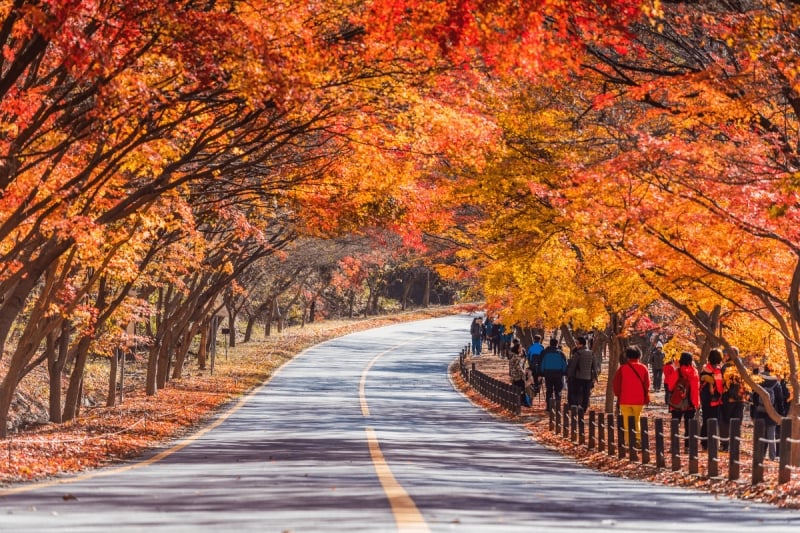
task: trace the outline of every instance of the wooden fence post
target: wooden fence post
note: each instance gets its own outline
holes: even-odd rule
[[[570,419],[569,414],[569,409],[566,403],[562,407],[562,437],[568,438],[569,434],[569,425]]]
[[[648,418],[644,416],[640,420],[640,438],[642,457],[642,464],[649,464],[650,460],[649,438],[648,427]]]
[[[730,420],[729,439],[729,472],[728,479],[732,481],[738,480],[740,476],[740,459],[741,427],[742,419],[735,418]]]
[[[780,427],[779,458],[779,463],[778,484],[785,484],[791,480],[791,471],[789,467],[791,452],[791,444],[789,439],[791,435],[792,423],[791,418],[783,418]]]
[[[699,432],[698,421],[696,418],[692,418],[689,422],[689,446],[688,469],[688,474],[697,474],[699,471],[698,440],[697,436]]]
[[[617,449],[618,453],[617,455],[619,459],[624,459],[627,454],[625,446],[625,429],[623,423],[623,417],[621,414],[617,416],[616,425],[617,423]]]
[[[627,429],[628,445],[629,459],[632,463],[638,461],[637,447],[636,438],[635,416],[629,416],[628,419],[628,431]]]
[[[664,423],[663,418],[656,418],[654,421],[656,465],[656,468],[661,469],[665,468],[666,464],[665,457]]]
[[[606,418],[605,413],[598,413],[597,421],[598,425],[598,451],[605,452],[606,444],[606,431],[605,424]]]
[[[707,421],[707,470],[709,478],[715,478],[719,476],[719,459],[718,455],[719,441],[718,423],[717,419],[713,418]]]
[[[670,437],[671,467],[672,471],[678,471],[681,469],[680,448],[681,441],[680,436],[680,424],[681,420],[677,418],[672,418],[670,421]]]
[[[592,451],[595,447],[597,442],[596,439],[597,432],[596,417],[596,413],[593,409],[588,412],[589,419],[588,442],[588,449]]]
[[[764,476],[764,464],[765,446],[763,441],[765,436],[765,421],[758,417],[754,422],[753,436],[752,467],[752,484],[754,485],[763,482]]]
[[[569,406],[570,422],[570,441],[574,443],[577,442],[577,406]]]
[[[578,444],[582,445],[586,444],[585,430],[584,415],[583,408],[579,406],[577,409],[577,413],[578,421],[577,419],[578,433]]]
[[[607,428],[607,452],[609,456],[613,456],[615,454],[614,439],[614,415],[610,413],[606,414]]]

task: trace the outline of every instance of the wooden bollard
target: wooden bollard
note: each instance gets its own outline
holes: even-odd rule
[[[574,443],[577,442],[577,406],[569,406],[570,422],[570,441]]]
[[[562,437],[568,438],[569,434],[569,430],[570,414],[568,407],[565,403],[562,407]]]
[[[607,427],[607,452],[609,456],[613,456],[615,454],[614,437],[614,415],[610,413],[606,415]]]
[[[642,464],[649,464],[650,460],[649,437],[648,418],[644,416],[640,420],[640,439],[642,459]]]
[[[654,422],[655,442],[656,468],[661,469],[666,467],[664,428],[664,420],[661,418],[656,418]]]
[[[792,431],[792,418],[783,418],[780,427],[779,458],[779,464],[778,483],[783,484],[789,482],[791,479],[791,469],[789,468],[791,452],[789,439]]]
[[[719,439],[718,420],[713,418],[708,420],[707,425],[707,470],[709,478],[715,478],[719,476]]]
[[[597,446],[599,452],[605,452],[605,417],[604,413],[598,413],[597,420],[597,431],[598,437]]]
[[[765,447],[762,441],[765,436],[765,421],[759,418],[754,421],[753,437],[752,464],[752,484],[754,485],[763,482],[764,478],[764,465]]]
[[[732,481],[738,480],[740,476],[740,455],[741,429],[742,419],[735,418],[730,420],[729,429],[729,470],[728,479]]]
[[[596,413],[593,409],[588,412],[589,425],[588,432],[588,449],[593,450],[596,446],[597,443],[596,438],[596,432],[597,428],[596,423]]]
[[[584,416],[583,408],[579,406],[577,409],[577,413],[578,443],[580,445],[586,445],[585,429]]]
[[[617,455],[619,459],[624,459],[627,454],[627,451],[625,445],[625,430],[623,424],[623,419],[622,415],[618,415],[616,423],[617,423],[617,431],[618,453]]]
[[[698,420],[694,418],[689,421],[689,446],[688,469],[688,474],[697,474],[699,471],[698,444]]]
[[[635,416],[629,416],[628,419],[627,430],[629,459],[632,463],[638,461],[636,435]]]
[[[681,469],[680,448],[681,443],[680,434],[680,424],[681,420],[676,418],[670,419],[670,441],[671,463],[671,467],[672,471],[678,471]]]

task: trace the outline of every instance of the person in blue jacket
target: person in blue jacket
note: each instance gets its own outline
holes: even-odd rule
[[[564,353],[559,347],[559,343],[557,338],[550,338],[549,345],[541,354],[541,360],[540,369],[545,381],[546,393],[546,404],[548,410],[555,409],[560,409],[561,401],[561,394],[564,384],[564,379],[567,373],[567,359]]]

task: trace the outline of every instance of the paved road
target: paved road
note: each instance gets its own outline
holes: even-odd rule
[[[143,463],[99,471],[62,483],[20,487],[0,492],[0,532],[32,531],[87,532],[167,531],[352,532],[430,531],[485,532],[576,531],[663,531],[698,532],[798,531],[800,514],[679,489],[612,478],[585,469],[535,444],[521,427],[495,420],[454,391],[447,379],[446,367],[468,339],[469,316],[459,316],[391,326],[351,335],[309,349],[283,368],[272,381],[217,421],[214,427]]]

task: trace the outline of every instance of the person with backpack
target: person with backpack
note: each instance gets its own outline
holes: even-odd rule
[[[528,361],[528,365],[532,375],[534,396],[538,395],[541,385],[542,378],[541,371],[541,355],[544,350],[544,346],[541,342],[541,336],[537,334],[533,338],[533,343],[528,348],[526,352]]]
[[[482,332],[483,328],[482,319],[479,317],[475,317],[472,322],[470,329],[471,339],[471,344],[472,352],[475,357],[480,357],[481,353],[482,343]]]
[[[634,430],[637,446],[640,441],[640,419],[642,410],[650,401],[649,395],[650,387],[650,376],[647,366],[640,362],[641,352],[638,346],[631,346],[625,349],[625,363],[620,364],[613,378],[613,391],[619,402],[619,409],[622,419],[626,446],[629,442],[629,417],[634,417]]]
[[[549,342],[549,346],[542,351],[541,358],[540,369],[545,381],[546,393],[546,405],[548,410],[555,409],[560,409],[561,399],[561,393],[563,389],[563,384],[567,369],[567,360],[565,355],[559,347],[559,343],[557,338],[551,338]]]
[[[569,404],[582,407],[584,412],[588,410],[591,392],[596,377],[599,373],[600,369],[596,367],[596,361],[593,352],[587,348],[587,338],[584,336],[580,336],[576,339],[577,345],[571,354],[568,364],[567,372]]]
[[[719,425],[721,440],[721,450],[727,451],[729,447],[730,429],[730,422],[734,419],[743,420],[745,404],[750,400],[749,390],[733,360],[739,357],[739,349],[735,346],[731,346],[723,350],[723,364],[721,368],[723,383],[721,414]]]
[[[670,383],[671,377],[677,370],[679,368],[677,360],[671,357],[671,360],[664,366],[663,371],[663,377],[665,397],[664,403],[669,406],[670,396],[670,389],[668,383]]]
[[[692,354],[688,352],[681,352],[678,369],[671,373],[666,384],[670,392],[668,404],[672,419],[684,419],[684,438],[688,440],[689,430],[689,421],[694,418],[697,409],[700,405],[699,386],[700,388],[699,375],[695,367]],[[687,440],[685,446],[688,450],[689,444]]]
[[[509,350],[510,355],[509,362],[509,376],[512,384],[518,387],[520,391],[522,404],[528,407],[531,405],[531,399],[526,394],[526,382],[525,378],[528,371],[528,366],[527,359],[524,355],[518,339],[514,339],[512,345]]]
[[[763,400],[760,395],[753,391],[751,395],[752,406],[751,407],[751,416],[754,421],[761,419],[765,424],[765,446],[767,454],[770,460],[776,460],[777,456],[777,450],[775,441],[777,424],[768,413]],[[783,404],[783,393],[778,378],[772,374],[770,365],[765,365],[763,370],[760,374],[761,378],[760,386],[767,394],[769,401],[778,414],[781,415],[781,408]]]
[[[722,360],[722,352],[716,348],[709,351],[707,362],[703,367],[699,375],[700,381],[700,396],[702,423],[700,431],[702,449],[707,450],[708,446],[708,420],[712,419],[721,420],[721,415],[723,384],[723,379],[720,367]]]

